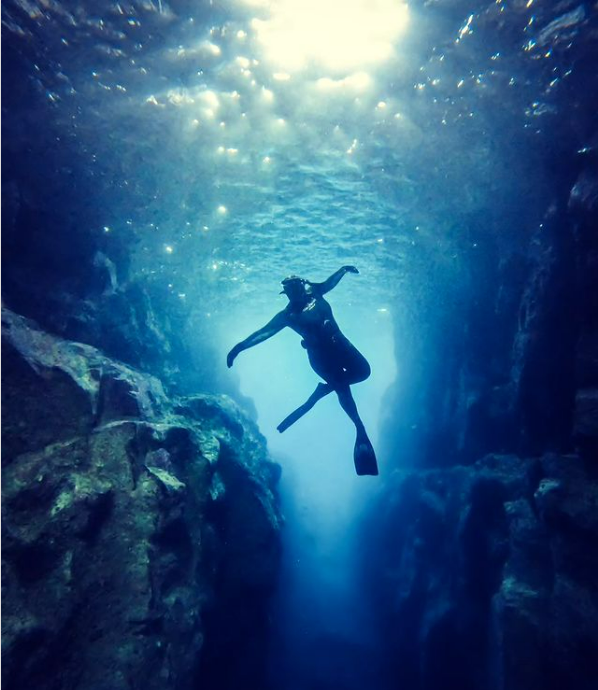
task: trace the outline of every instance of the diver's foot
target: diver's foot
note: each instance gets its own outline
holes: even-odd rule
[[[355,444],[354,451],[354,460],[356,472],[358,476],[369,475],[379,475],[376,457],[374,450],[371,443],[367,437],[358,437]]]

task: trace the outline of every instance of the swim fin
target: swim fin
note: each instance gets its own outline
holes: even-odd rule
[[[367,437],[358,437],[355,444],[354,451],[354,462],[357,475],[378,475],[379,473],[375,453],[371,443]]]

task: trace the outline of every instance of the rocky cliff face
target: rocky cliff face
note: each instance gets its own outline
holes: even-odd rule
[[[109,248],[98,230],[98,209],[80,204],[91,196],[88,188],[79,189],[79,196],[69,196],[69,183],[63,183],[64,189],[54,189],[50,200],[37,197],[35,192],[45,188],[46,182],[39,182],[33,192],[24,180],[7,179],[2,191],[5,263],[7,269],[3,279],[3,303],[12,309],[33,319],[51,333],[99,348],[106,354],[159,378],[168,391],[183,395],[197,390],[238,394],[231,385],[216,374],[218,355],[205,328],[189,305],[159,281],[130,275],[128,241],[134,243],[131,237],[111,243]]]
[[[64,338],[91,345],[139,370],[159,378],[169,393],[186,394],[200,390],[235,395],[251,412],[251,404],[243,399],[227,377],[219,376],[220,353],[216,351],[210,329],[206,328],[205,310],[181,298],[164,276],[131,269],[131,258],[138,239],[134,229],[125,223],[124,233],[105,233],[113,222],[123,225],[115,207],[107,214],[114,187],[98,193],[97,183],[86,162],[63,142],[56,148],[43,142],[48,133],[42,129],[24,153],[23,147],[8,151],[12,163],[2,186],[2,211],[4,266],[2,284],[4,305],[34,320],[46,330]],[[31,117],[36,99],[28,91],[29,105],[21,104]],[[205,303],[216,304],[218,300],[206,287],[203,295]],[[60,133],[49,139],[61,143]],[[16,134],[10,149],[17,144],[20,135]],[[23,89],[29,80],[22,75]],[[42,121],[47,116],[37,113],[37,118]]]
[[[488,452],[515,453],[527,456],[546,452],[579,452],[586,457],[598,457],[598,236],[595,230],[598,220],[598,161],[595,153],[562,162],[562,178],[549,205],[524,227],[514,240],[486,248],[486,256],[463,256],[463,276],[444,289],[431,279],[420,288],[423,293],[411,306],[399,302],[396,327],[398,378],[388,397],[387,454],[398,459],[397,466],[435,467],[474,462]],[[470,230],[476,242],[489,231],[482,222]],[[506,229],[497,226],[497,237]]]
[[[388,673],[396,679],[397,687],[437,690],[558,690],[569,687],[587,690],[594,687],[598,671],[598,560],[598,484],[595,469],[591,473],[578,456],[549,455],[534,460],[512,456],[489,456],[474,465],[395,476],[367,527],[369,551],[364,561],[368,591],[376,592],[378,613],[385,632],[385,656],[389,661]]]
[[[108,358],[95,348],[52,337],[18,315],[4,310],[2,326],[3,439],[2,518],[3,562],[3,680],[8,690],[35,687],[41,690],[153,688],[232,688],[240,679],[259,688],[263,681],[259,654],[267,644],[266,603],[277,576],[280,520],[275,488],[280,468],[268,460],[265,441],[253,423],[225,396],[201,395],[169,401],[159,381]],[[228,655],[240,663],[223,667],[220,662]]]
[[[596,685],[598,638],[598,473],[598,166],[595,145],[581,150],[575,161],[563,159],[559,189],[534,230],[519,247],[496,246],[484,265],[477,260],[447,306],[441,296],[427,295],[397,327],[400,377],[389,399],[388,452],[400,468],[412,467],[411,472],[398,472],[376,502],[363,540],[369,544],[364,570],[366,591],[372,591],[387,645],[383,656],[392,660],[388,672],[400,687],[424,690],[560,690],[570,687],[588,690]]]

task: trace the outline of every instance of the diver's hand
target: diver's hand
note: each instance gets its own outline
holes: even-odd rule
[[[358,269],[354,266],[347,265],[349,266],[343,266],[343,269],[347,272],[356,273],[354,274],[359,274],[359,273]]]
[[[227,368],[231,368],[235,359],[241,351],[237,344],[235,345],[228,354],[227,357]]]

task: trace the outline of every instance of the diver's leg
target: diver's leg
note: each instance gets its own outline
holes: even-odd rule
[[[315,390],[304,404],[299,407],[289,415],[278,425],[277,430],[281,433],[283,432],[309,411],[322,398],[329,394],[334,389],[331,385],[323,383],[319,383]]]
[[[280,433],[284,432],[287,428],[293,424],[305,414],[322,398],[334,390],[334,388],[329,382],[336,372],[334,364],[329,359],[327,350],[319,348],[315,349],[314,348],[306,347],[311,368],[328,383],[319,383],[315,390],[305,403],[299,407],[283,420],[277,428]],[[342,376],[342,368],[338,371]]]
[[[357,410],[356,404],[352,395],[349,385],[344,385],[337,387],[336,391],[341,405],[343,409],[354,423],[357,431],[358,436],[362,435],[366,435],[365,428]]]
[[[341,385],[336,390],[340,404],[355,425],[357,433],[356,441],[354,449],[354,460],[356,471],[358,475],[378,475],[378,470],[376,458],[374,450],[365,430],[363,423],[358,413],[349,385]]]
[[[351,344],[347,342],[347,346],[343,350],[342,365],[345,371],[345,379],[347,383],[352,384],[358,383],[366,380],[371,375],[371,368],[365,357]]]

